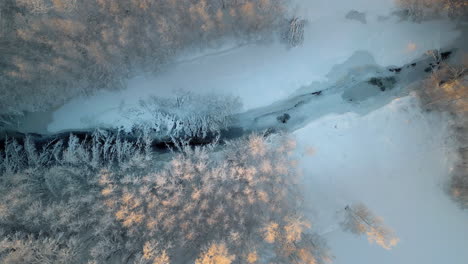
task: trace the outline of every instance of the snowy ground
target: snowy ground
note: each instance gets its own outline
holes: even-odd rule
[[[324,234],[336,259],[335,264],[359,263],[402,264],[423,263],[427,264],[440,263],[463,264],[468,262],[467,240],[468,234],[468,212],[459,210],[443,191],[443,186],[448,176],[454,158],[452,146],[447,128],[449,121],[440,115],[424,113],[417,107],[415,99],[410,96],[396,100],[384,107],[365,116],[359,116],[355,114],[331,115],[322,118],[295,132],[302,156],[301,161],[306,183],[304,187],[307,205],[311,207],[312,222],[318,232]],[[339,228],[340,214],[345,206],[355,202],[363,202],[376,214],[384,218],[385,223],[395,230],[400,242],[395,248],[389,251],[368,243],[366,237],[358,237],[344,232]]]
[[[389,0],[373,1],[371,5],[369,0],[351,1],[334,0],[334,4],[329,1],[319,0],[309,1],[297,0],[299,8],[294,12],[309,20],[305,35],[305,42],[301,47],[290,49],[279,43],[267,45],[248,45],[237,48],[228,48],[226,52],[212,51],[213,55],[187,59],[156,76],[140,76],[130,80],[127,89],[120,92],[100,92],[90,98],[76,98],[55,111],[52,120],[47,126],[48,132],[57,132],[61,130],[91,127],[98,125],[111,126],[120,125],[127,122],[122,116],[122,109],[136,106],[139,99],[146,98],[151,95],[162,96],[172,95],[175,90],[183,89],[200,92],[226,92],[241,97],[245,110],[266,105],[284,98],[296,90],[313,82],[327,80],[327,75],[333,66],[344,62],[357,50],[366,50],[373,56],[376,63],[383,66],[401,65],[421,56],[426,50],[443,47],[452,42],[459,34],[451,23],[444,21],[433,21],[420,24],[399,21],[397,16],[381,17],[390,15],[392,9]],[[352,8],[366,14],[367,23],[346,19],[346,15]]]

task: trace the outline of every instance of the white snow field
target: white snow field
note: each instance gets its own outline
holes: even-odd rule
[[[457,264],[468,263],[467,239],[468,235],[468,212],[460,210],[448,197],[443,189],[455,157],[448,127],[450,122],[443,115],[432,113],[424,113],[420,110],[414,97],[408,96],[394,101],[382,108],[364,116],[349,113],[341,115],[328,115],[295,132],[298,147],[301,154],[300,163],[304,171],[306,201],[314,228],[325,237],[335,257],[334,264],[413,264],[417,263],[432,264],[444,263]],[[342,231],[339,224],[345,206],[356,202],[361,202],[368,206],[375,214],[383,217],[385,223],[395,231],[400,240],[397,246],[390,250],[386,250],[375,244],[369,244],[365,236],[359,237]]]
[[[392,6],[389,0],[375,1],[328,1],[320,0],[308,1],[300,0],[297,4],[298,8],[291,11],[310,21],[305,30],[305,39],[302,46],[291,49],[280,43],[243,45],[238,48],[229,48],[224,52],[218,50],[208,51],[197,57],[187,59],[181,58],[181,62],[172,66],[156,76],[147,76],[143,74],[130,80],[126,89],[119,92],[99,92],[91,97],[76,98],[53,112],[53,121],[47,125],[48,132],[57,132],[62,130],[86,128],[96,126],[124,126],[129,123],[122,115],[123,109],[137,106],[139,100],[151,95],[160,96],[168,96],[181,89],[204,93],[228,93],[240,97],[246,110],[272,103],[286,97],[302,86],[306,86],[315,81],[325,81],[329,72],[333,66],[345,62],[355,51],[366,50],[375,58],[375,62],[382,66],[401,65],[419,57],[428,50],[444,47],[452,42],[460,34],[449,21],[431,21],[419,24],[401,21],[397,16],[389,16],[386,20],[378,17],[390,15]],[[366,13],[367,24],[345,18],[346,14],[353,9]]]

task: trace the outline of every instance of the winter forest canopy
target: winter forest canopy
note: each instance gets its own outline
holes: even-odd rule
[[[88,0],[2,0],[0,6],[0,264],[72,263],[205,264],[447,263],[468,264],[468,128],[468,2],[460,0]]]

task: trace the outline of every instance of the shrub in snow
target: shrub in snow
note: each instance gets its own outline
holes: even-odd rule
[[[351,10],[346,14],[345,18],[351,20],[355,20],[360,22],[364,24],[368,23],[367,22],[366,15],[366,13],[357,11],[358,10]]]
[[[379,217],[374,215],[365,205],[361,204],[356,204],[345,207],[345,215],[344,219],[341,223],[344,230],[348,231],[357,235],[366,234],[368,239],[370,243],[375,243],[384,248],[388,250],[397,245],[399,239],[395,235],[393,231],[384,225],[383,220]]]
[[[466,18],[468,15],[468,3],[464,0],[396,0],[396,5],[400,8],[405,12],[408,17],[416,21],[446,16],[453,18]]]
[[[0,226],[3,239],[0,243],[0,263],[233,263],[323,263],[329,259],[327,250],[320,238],[310,233],[310,223],[301,215],[300,192],[296,181],[298,176],[292,156],[295,141],[285,136],[272,135],[266,138],[257,134],[227,143],[222,150],[217,144],[192,148],[181,143],[178,153],[144,156],[145,149],[140,140],[128,146],[117,134],[111,136],[99,131],[90,139],[80,139],[72,135],[68,141],[51,143],[38,151],[30,141],[26,147],[10,139],[8,153],[8,166],[3,165],[0,180]]]
[[[468,156],[467,149],[465,146],[460,152],[460,160],[456,166],[454,171],[452,175],[449,187],[449,191],[453,199],[464,209],[468,209],[468,162],[467,164]]]
[[[304,29],[306,22],[306,20],[302,19],[296,17],[296,18],[291,19],[288,26],[286,30],[283,34],[283,41],[285,41],[290,47],[294,47],[298,46],[302,44],[304,40]]]

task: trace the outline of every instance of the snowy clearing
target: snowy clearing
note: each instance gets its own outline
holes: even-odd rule
[[[320,230],[328,241],[336,258],[335,263],[399,263],[403,264],[422,263],[441,263],[464,264],[468,258],[466,247],[466,237],[468,237],[468,214],[456,206],[444,192],[443,188],[454,160],[454,146],[449,135],[449,120],[442,115],[435,113],[425,113],[420,110],[415,97],[410,96],[393,101],[383,108],[364,116],[349,113],[341,115],[328,115],[295,132],[302,156],[301,165],[304,169],[306,204],[312,208],[311,214],[314,227]],[[364,203],[394,229],[401,242],[393,249],[389,251],[368,243],[365,237],[357,237],[341,231],[338,225],[345,206],[357,201]]]

